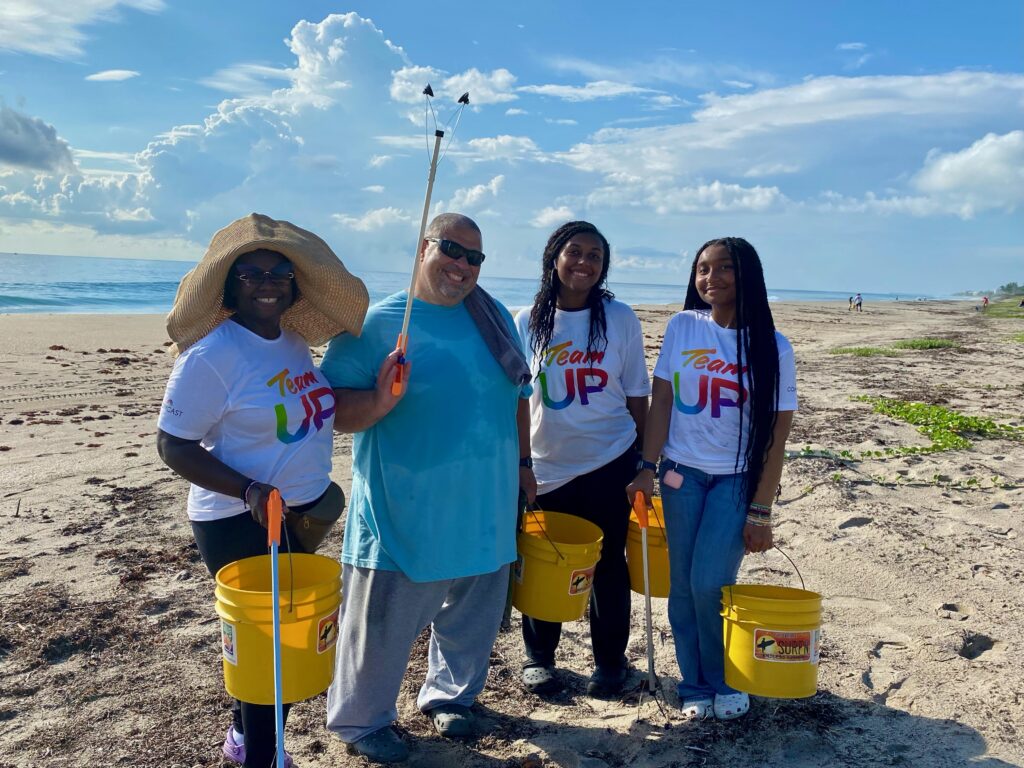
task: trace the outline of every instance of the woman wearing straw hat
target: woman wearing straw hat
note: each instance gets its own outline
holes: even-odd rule
[[[622,491],[636,470],[637,446],[642,439],[650,386],[640,322],[630,307],[615,300],[606,286],[610,260],[609,243],[592,223],[575,220],[558,227],[551,235],[543,252],[541,285],[533,307],[519,312],[516,325],[526,345],[536,382],[530,399],[532,460],[538,487],[537,502],[544,510],[574,514],[598,525],[604,538],[590,598],[590,626],[595,668],[586,688],[589,696],[612,697],[620,692],[627,676],[625,653],[629,635],[630,587],[624,552],[631,506]],[[552,693],[562,688],[553,668],[562,625],[523,616],[523,632],[527,656],[522,675],[523,686],[537,694]]]
[[[217,232],[201,262],[183,278],[166,323],[179,355],[174,364],[158,421],[158,451],[165,464],[191,483],[187,511],[200,554],[212,575],[229,562],[266,553],[266,505],[269,494],[277,488],[291,512],[338,515],[345,498],[330,480],[334,394],[312,361],[309,345],[320,345],[342,331],[358,334],[369,302],[366,288],[318,237],[287,222],[252,213]],[[228,759],[248,767],[270,767],[275,755],[274,706],[236,703],[223,750]],[[291,541],[292,550],[301,551],[302,544]]]
[[[682,679],[677,689],[685,719],[734,719],[749,711],[749,696],[730,687],[724,680],[723,626],[720,616],[721,586],[734,584],[743,555],[772,548],[771,507],[782,472],[785,445],[797,404],[794,352],[788,340],[775,330],[759,255],[745,239],[728,237],[705,242],[693,261],[683,311],[670,318],[654,374],[652,402],[647,420],[641,468],[626,492],[631,496],[641,490],[649,505],[655,474],[659,474],[670,562],[669,618]]]

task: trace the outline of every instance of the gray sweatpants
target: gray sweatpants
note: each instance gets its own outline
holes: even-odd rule
[[[343,593],[334,680],[328,692],[327,727],[344,742],[351,743],[397,719],[396,702],[413,644],[424,627],[431,626],[427,675],[416,702],[422,712],[449,703],[470,707],[485,685],[491,651],[500,625],[509,578],[508,564],[493,573],[456,579],[419,583],[411,581],[401,572],[369,569],[343,564]]]

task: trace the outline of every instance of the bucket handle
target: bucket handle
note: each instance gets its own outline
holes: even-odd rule
[[[806,591],[805,582],[799,569],[791,557],[775,543],[772,548],[777,550],[790,562],[797,574],[801,584],[801,588]],[[735,598],[734,600],[732,589],[734,584],[728,585],[730,602],[735,604]]]
[[[542,524],[536,514],[537,511],[544,511],[535,503],[528,507],[528,511],[530,512],[541,531],[560,559],[565,560],[565,556],[560,551],[557,546],[549,536],[546,530],[546,526]]]
[[[801,588],[806,591],[805,583],[801,573],[798,567],[792,558],[780,547],[776,544],[773,544],[773,548],[779,551],[789,562],[793,567],[797,574],[801,584]]]

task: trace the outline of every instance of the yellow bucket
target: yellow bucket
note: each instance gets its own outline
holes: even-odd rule
[[[292,703],[313,697],[327,689],[333,677],[341,593],[340,564],[334,559],[312,554],[291,554],[294,571],[286,553],[279,556],[280,611],[283,702]],[[270,554],[238,560],[225,566],[216,573],[216,610],[221,619],[222,653],[225,685],[229,695],[241,701],[258,704],[274,704],[272,588]]]
[[[527,511],[523,519],[523,529],[517,536],[518,555],[513,572],[513,604],[522,614],[537,619],[553,622],[575,621],[582,617],[590,594],[596,565],[600,557],[603,535],[599,526],[576,516],[557,512]]]
[[[652,597],[666,598],[669,594],[669,557],[661,497],[652,497],[654,509],[649,515],[648,546],[649,581]],[[631,590],[644,595],[643,559],[642,548],[642,533],[635,513],[631,512],[626,543],[626,554]]]
[[[759,696],[778,698],[805,698],[815,695],[821,638],[821,595],[807,590],[767,585],[727,585],[722,587],[722,610],[725,653],[725,682],[735,689]]]

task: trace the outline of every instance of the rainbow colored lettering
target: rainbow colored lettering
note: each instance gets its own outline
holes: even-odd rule
[[[721,418],[723,407],[741,407],[748,396],[746,389],[740,387],[735,378],[730,378],[704,373],[699,376],[697,401],[692,404],[684,403],[681,395],[680,372],[676,371],[673,377],[674,401],[675,408],[682,413],[692,415],[702,412],[711,400],[711,418]],[[744,366],[741,372],[737,365],[718,357],[711,357],[717,353],[716,347],[681,351],[684,360],[682,368],[692,365],[695,369],[735,376],[746,372],[749,366]],[[731,393],[733,400],[724,396],[724,392]]]
[[[543,368],[549,368],[556,365],[564,368],[565,396],[560,400],[553,399],[550,394],[548,375],[546,371],[541,371],[538,376],[544,406],[553,410],[560,410],[569,406],[575,399],[578,392],[580,404],[584,406],[589,405],[591,396],[603,391],[608,383],[608,373],[594,364],[603,362],[605,351],[568,350],[574,343],[570,340],[546,349],[539,360]],[[580,365],[576,368],[567,366]]]
[[[320,431],[325,421],[335,413],[335,400],[332,389],[328,387],[319,387],[308,392],[303,391],[318,384],[315,372],[311,370],[289,379],[290,370],[286,368],[271,378],[267,383],[268,387],[277,387],[282,398],[292,395],[300,394],[304,412],[304,419],[294,433],[289,433],[287,411],[284,402],[275,405],[275,412],[277,428],[277,437],[282,443],[289,444],[301,441],[309,433],[311,422],[316,431]]]

